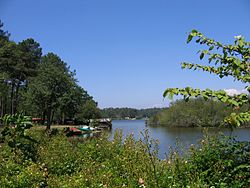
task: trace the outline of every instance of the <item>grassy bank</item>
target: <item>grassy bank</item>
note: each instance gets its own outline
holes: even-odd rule
[[[146,131],[143,140],[135,141],[132,136],[127,137],[123,143],[121,132],[117,132],[113,141],[109,141],[106,136],[85,140],[68,138],[57,131],[51,134],[45,133],[44,131],[31,129],[26,133],[34,140],[21,139],[17,141],[23,146],[11,147],[5,142],[1,144],[0,153],[0,181],[1,187],[212,187],[250,187],[250,142],[237,142],[231,139],[213,138],[205,137],[200,143],[198,147],[191,146],[189,151],[186,155],[181,157],[173,150],[165,160],[159,160],[157,157],[157,142],[150,140]]]

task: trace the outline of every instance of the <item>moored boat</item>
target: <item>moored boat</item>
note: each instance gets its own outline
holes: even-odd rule
[[[82,134],[82,131],[81,131],[74,127],[67,127],[64,132],[65,132],[67,136],[79,135]]]
[[[93,127],[87,126],[86,125],[76,128],[81,131],[86,131],[90,132],[95,130],[95,128]]]

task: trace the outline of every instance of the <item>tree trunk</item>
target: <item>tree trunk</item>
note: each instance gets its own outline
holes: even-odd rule
[[[3,117],[3,97],[1,95],[0,102],[0,109],[1,109],[0,113],[0,117]]]
[[[3,110],[3,117],[7,112],[7,96],[4,96]]]
[[[18,100],[19,95],[18,97],[18,95],[20,86],[20,82],[18,82],[16,88],[15,96],[14,100],[13,109],[14,114],[17,112]]]
[[[13,80],[12,79],[11,90],[11,96],[10,107],[11,115],[15,114],[14,113],[14,90],[15,84]]]
[[[3,117],[7,112],[8,98],[8,92],[9,88],[7,84],[7,82],[3,82],[5,83],[5,87],[6,87],[3,92],[3,95],[1,97],[1,117]]]
[[[51,111],[50,107],[47,112],[47,125],[46,129],[49,130],[50,130],[51,124],[51,123],[52,109]]]
[[[42,119],[42,125],[45,125],[46,112],[44,109]]]
[[[52,111],[51,115],[52,113],[51,119],[51,123],[53,123],[54,115],[54,110],[52,110]]]
[[[65,125],[65,113],[63,111],[62,114],[61,124]]]
[[[0,113],[0,117],[3,117],[5,115],[6,107],[6,96],[1,96],[0,103],[0,109],[1,109]]]

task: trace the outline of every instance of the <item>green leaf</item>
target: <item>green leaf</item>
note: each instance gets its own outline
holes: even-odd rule
[[[209,49],[209,51],[213,50],[214,46],[211,46]]]
[[[188,43],[192,40],[193,36],[191,33],[188,37],[187,42]]]
[[[204,52],[201,52],[200,57],[201,61],[202,60],[204,56]]]
[[[163,96],[164,97],[166,97],[168,94],[169,90],[168,89],[164,91]]]
[[[191,32],[191,34],[195,35],[199,32],[197,30],[193,29]]]
[[[169,93],[168,95],[168,99],[170,100],[174,100],[173,99],[174,94],[173,93]]]

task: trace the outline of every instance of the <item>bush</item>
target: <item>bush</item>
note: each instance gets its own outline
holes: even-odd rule
[[[200,149],[191,148],[190,153],[189,162],[190,160],[190,168],[192,173],[198,173],[201,180],[206,184],[210,186],[223,187],[250,187],[250,142],[241,142],[237,141],[232,138],[224,138],[220,140],[214,138],[202,140]]]
[[[38,142],[35,149],[37,150],[37,160],[33,161],[27,158],[23,163],[18,163],[8,144],[2,144],[0,150],[0,181],[1,187],[103,187],[214,187],[250,187],[250,171],[249,166],[250,146],[250,142],[238,142],[231,138],[220,138],[205,136],[198,147],[191,146],[186,155],[180,155],[175,151],[170,152],[169,156],[164,160],[159,160],[157,156],[158,148],[157,142],[149,139],[147,132],[144,133],[144,139],[136,141],[131,134],[124,141],[122,138],[122,132],[116,132],[114,140],[110,141],[107,136],[104,135],[98,138],[85,139],[75,138],[68,138],[59,133],[55,134],[48,134],[40,130],[31,129],[27,133]]]
[[[159,125],[171,127],[171,126],[176,127],[217,127],[222,125],[224,119],[228,114],[233,112],[233,110],[222,103],[218,101],[208,100],[207,101],[201,98],[197,98],[195,99],[191,99],[187,102],[184,100],[178,100],[171,103],[168,109],[163,110],[154,116],[149,119],[149,124],[154,125]],[[245,106],[241,110],[241,111],[246,109],[243,109],[249,106]]]

